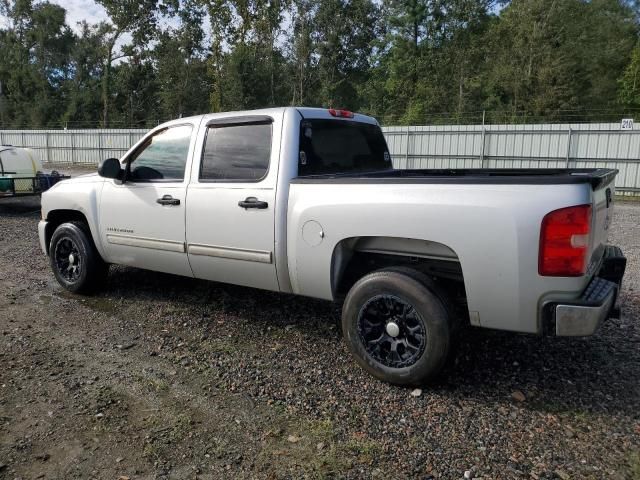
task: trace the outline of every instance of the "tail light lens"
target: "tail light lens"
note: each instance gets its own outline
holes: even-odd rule
[[[329,114],[335,117],[342,118],[354,118],[354,113],[350,111],[342,109],[333,109],[333,108],[328,110]]]
[[[580,205],[552,211],[543,218],[541,229],[539,257],[539,274],[543,276],[582,276],[586,271],[590,237],[592,210],[591,205]]]

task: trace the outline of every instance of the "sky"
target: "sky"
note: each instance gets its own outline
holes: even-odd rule
[[[60,5],[67,10],[66,22],[74,31],[78,32],[79,30],[77,23],[83,20],[90,24],[94,24],[108,19],[106,13],[103,7],[99,5],[93,0],[49,0],[51,3]],[[0,27],[7,26],[7,20],[5,16],[0,15]]]
[[[104,8],[92,0],[48,0],[52,3],[57,4],[65,8],[67,12],[67,24],[76,31],[78,31],[77,23],[85,19],[90,24],[94,24],[108,19]]]
[[[76,32],[81,31],[77,24],[83,20],[90,24],[96,24],[102,21],[108,21],[108,17],[104,8],[93,0],[47,0],[51,3],[62,6],[66,11],[66,23]],[[118,48],[130,41],[132,37],[128,34],[124,34],[117,43]],[[0,28],[7,26],[7,19],[0,14]],[[207,32],[208,21],[204,26]],[[171,23],[170,19],[167,24]]]
[[[79,32],[78,23],[84,20],[90,24],[95,24],[103,21],[107,21],[108,17],[104,8],[93,0],[47,0],[51,3],[62,6],[67,11],[66,22],[74,31]],[[6,25],[6,18],[0,17],[0,27]]]

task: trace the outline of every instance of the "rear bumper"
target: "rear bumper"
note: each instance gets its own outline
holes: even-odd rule
[[[580,297],[574,301],[549,302],[545,305],[548,321],[548,332],[557,336],[585,336],[592,335],[601,323],[608,318],[616,318],[619,312],[615,306],[619,290],[626,267],[626,259],[618,247],[607,246],[599,272],[591,281]]]

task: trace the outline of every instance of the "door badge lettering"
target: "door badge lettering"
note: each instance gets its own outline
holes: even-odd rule
[[[134,233],[134,230],[130,229],[121,228],[111,227],[107,227],[106,231],[108,232],[117,233]]]

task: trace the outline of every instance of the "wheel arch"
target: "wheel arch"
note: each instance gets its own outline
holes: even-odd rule
[[[47,222],[45,230],[45,244],[47,251],[47,256],[49,253],[50,243],[54,232],[61,224],[74,221],[86,224],[89,230],[88,233],[93,237],[88,220],[84,213],[78,210],[68,209],[58,209],[49,211],[46,218]],[[94,244],[96,243],[94,238],[91,239],[94,240]]]
[[[464,283],[462,268],[458,255],[450,246],[437,242],[422,239],[382,236],[362,236],[346,238],[340,241],[335,245],[331,259],[331,288],[334,298],[343,294],[361,277],[373,271],[383,268],[395,266],[408,266],[436,278],[443,278]]]

